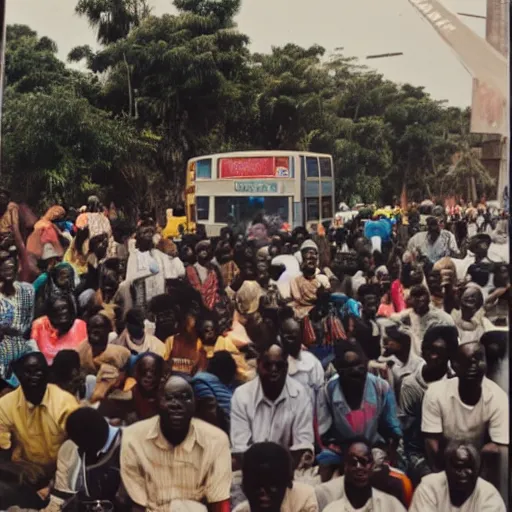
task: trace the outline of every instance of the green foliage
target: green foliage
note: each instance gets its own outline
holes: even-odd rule
[[[39,38],[28,26],[8,26],[6,63],[7,83],[4,120],[4,169],[16,190],[34,202],[46,203],[53,197],[66,201],[82,201],[86,192],[99,187],[120,206],[135,212],[144,204],[161,210],[181,200],[186,162],[190,157],[224,151],[256,149],[277,149],[317,151],[334,155],[337,200],[389,203],[406,184],[411,200],[456,191],[467,192],[469,179],[482,191],[493,183],[470,149],[479,145],[479,138],[469,134],[469,110],[462,111],[431,99],[422,87],[395,84],[343,54],[342,48],[327,58],[321,46],[302,48],[294,44],[273,48],[269,54],[250,54],[248,37],[236,30],[233,18],[240,8],[241,0],[174,0],[178,15],[152,16],[146,0],[78,0],[76,12],[88,20],[102,46],[96,54],[87,46],[74,47],[67,59],[86,62],[89,73],[72,71],[56,58],[56,45],[46,37]],[[458,152],[462,156],[453,167],[452,156]]]

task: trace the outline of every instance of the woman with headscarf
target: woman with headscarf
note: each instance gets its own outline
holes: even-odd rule
[[[51,207],[41,219],[34,225],[34,229],[27,239],[27,251],[29,255],[37,260],[41,259],[43,252],[43,247],[47,244],[51,244],[56,254],[62,258],[64,251],[59,238],[61,235],[60,229],[56,226],[56,222],[64,218],[66,211],[62,206],[55,205]]]
[[[108,244],[107,257],[116,257],[116,247],[109,218],[105,214],[99,198],[95,196],[90,196],[88,199],[87,211],[78,216],[75,224],[78,229],[83,229],[87,227],[89,230],[89,238],[91,239],[102,234],[106,234],[108,238]]]
[[[35,313],[34,317],[38,318],[46,314],[45,310],[47,305],[58,298],[66,296],[71,296],[76,304],[74,297],[75,290],[79,282],[73,267],[69,263],[61,262],[54,267],[49,271],[41,274],[33,284],[35,292]]]

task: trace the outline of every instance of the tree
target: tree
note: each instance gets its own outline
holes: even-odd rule
[[[88,72],[72,71],[56,57],[56,44],[23,25],[9,26],[7,35],[4,146],[6,171],[16,190],[34,202],[48,203],[52,196],[67,201],[79,201],[89,190],[98,189],[132,213],[144,204],[162,212],[170,204],[181,203],[187,159],[200,155],[228,151],[256,149],[280,149],[320,152],[334,155],[337,200],[389,203],[405,185],[410,199],[418,200],[456,190],[466,195],[469,182],[482,191],[491,183],[488,173],[478,163],[471,149],[479,145],[479,138],[469,134],[469,111],[446,107],[443,102],[434,101],[421,87],[395,84],[346,56],[340,47],[329,58],[318,44],[305,49],[293,43],[273,48],[269,54],[250,54],[247,36],[237,30],[233,19],[240,7],[240,0],[174,0],[177,15],[152,16],[146,0],[78,0],[76,11],[88,20],[102,48],[96,52],[86,45],[75,47],[67,59],[87,62]],[[454,163],[455,153],[461,157]]]
[[[152,151],[152,142],[138,135],[133,126],[120,119],[114,119],[109,113],[94,106],[89,98],[95,99],[100,86],[96,78],[68,69],[56,58],[56,45],[47,38],[38,38],[36,33],[23,26],[14,26],[8,30],[6,57],[6,78],[7,86],[4,96],[3,137],[3,179],[10,183],[14,193],[33,205],[44,207],[57,202],[68,204],[80,204],[86,195],[115,181],[114,175],[122,168],[126,161],[136,161],[143,155]]]

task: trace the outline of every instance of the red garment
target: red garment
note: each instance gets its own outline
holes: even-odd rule
[[[323,321],[325,335],[324,340],[324,344],[327,346],[332,346],[334,342],[339,339],[348,339],[342,323],[335,315],[328,315]],[[307,316],[302,319],[303,325],[303,342],[306,347],[308,347],[316,342],[316,335],[310,318]]]
[[[219,289],[219,284],[216,272],[212,269],[208,269],[208,274],[206,280],[202,284],[199,275],[196,269],[193,265],[186,266],[186,276],[192,286],[201,294],[204,304],[208,309],[213,310],[216,303],[220,300]]]
[[[133,400],[138,420],[143,420],[148,419],[157,415],[158,413],[158,399],[149,399],[143,396],[140,392],[139,388],[137,383],[133,389],[132,387]]]
[[[83,320],[77,319],[70,330],[60,338],[57,330],[52,326],[48,317],[44,316],[39,318],[33,322],[32,327],[31,338],[36,341],[39,349],[43,354],[47,360],[48,364],[52,364],[54,358],[59,351],[67,349],[76,349],[80,343],[87,338],[87,329],[86,324]]]
[[[391,301],[393,305],[396,312],[399,313],[407,308],[404,296],[403,287],[399,279],[396,279],[391,285],[390,294],[391,292]]]

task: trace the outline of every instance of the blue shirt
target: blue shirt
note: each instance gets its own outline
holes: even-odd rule
[[[319,433],[325,439],[329,439],[336,443],[341,444],[348,439],[357,435],[365,436],[372,444],[389,439],[402,437],[402,430],[398,419],[396,402],[393,391],[385,380],[368,372],[361,404],[359,410],[351,410],[344,396],[339,383],[339,376],[335,375],[327,382],[319,396],[317,409]]]

